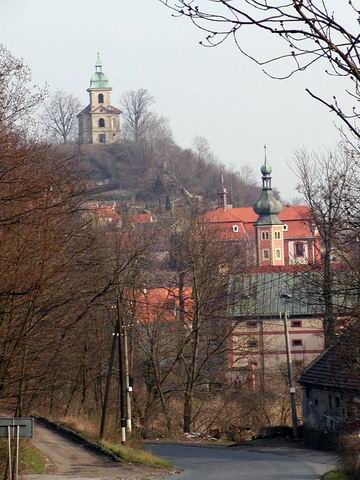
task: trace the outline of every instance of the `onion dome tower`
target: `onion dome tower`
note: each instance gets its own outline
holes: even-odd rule
[[[95,71],[90,79],[90,85],[87,91],[90,97],[90,102],[88,106],[77,115],[79,122],[79,144],[99,144],[118,143],[121,141],[120,134],[120,117],[121,111],[111,105],[111,94],[112,88],[106,75],[102,70],[102,63],[98,52],[95,67]]]
[[[257,262],[259,266],[284,266],[284,241],[283,237],[284,229],[283,225],[278,216],[282,209],[282,205],[275,197],[272,190],[271,181],[272,168],[267,161],[266,154],[266,146],[265,149],[265,161],[261,168],[262,178],[262,191],[259,199],[254,206],[254,211],[258,214],[258,218],[254,225],[256,234],[257,258]]]

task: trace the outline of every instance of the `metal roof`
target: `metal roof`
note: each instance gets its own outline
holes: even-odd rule
[[[274,272],[261,272],[232,275],[230,279],[228,310],[229,315],[236,316],[268,317],[277,316],[286,309],[291,316],[322,316],[324,312],[324,302],[322,290],[323,277],[321,272],[315,271],[299,271],[287,272],[278,271]],[[336,313],[347,314],[353,309],[359,298],[359,291],[353,288],[353,282],[349,282],[350,272],[342,272],[334,277],[334,283],[333,306]],[[280,298],[283,294],[291,295],[291,299]]]

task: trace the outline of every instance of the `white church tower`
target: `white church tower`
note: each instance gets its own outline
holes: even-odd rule
[[[87,91],[90,97],[90,104],[77,115],[79,123],[79,144],[106,144],[119,143],[121,140],[120,127],[120,117],[121,111],[111,105],[110,100],[111,88],[108,79],[102,70],[102,64],[100,60],[99,54],[97,54],[97,60],[95,66],[95,71],[90,80],[90,85]]]

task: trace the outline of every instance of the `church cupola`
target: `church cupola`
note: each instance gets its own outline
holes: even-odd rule
[[[256,233],[257,255],[258,266],[280,266],[284,265],[284,245],[283,234],[284,230],[283,225],[278,216],[282,209],[282,205],[275,197],[272,190],[271,179],[272,168],[268,163],[266,157],[266,147],[265,150],[265,161],[261,168],[262,178],[262,191],[259,199],[254,206],[254,211],[258,214],[258,218],[254,225]]]
[[[97,53],[97,59],[95,65],[95,73],[91,76],[89,89],[111,89],[107,76],[103,73],[102,68],[102,63],[100,59],[99,53]]]
[[[227,191],[224,184],[223,173],[222,169],[220,169],[220,186],[219,190],[217,194],[218,198],[218,208],[226,209],[228,205],[227,204]]]
[[[120,117],[121,111],[111,105],[111,93],[112,89],[108,79],[102,70],[102,63],[98,52],[95,67],[95,71],[90,79],[90,85],[87,91],[89,93],[90,101],[89,105],[81,112],[77,115],[79,122],[79,144],[101,144],[118,143],[121,141],[120,122]]]

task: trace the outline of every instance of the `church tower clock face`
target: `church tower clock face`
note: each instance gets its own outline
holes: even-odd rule
[[[79,123],[79,144],[112,144],[121,142],[120,116],[121,112],[119,109],[111,105],[111,96],[112,88],[107,77],[102,69],[102,63],[98,52],[95,67],[95,71],[90,79],[90,85],[87,90],[89,94],[89,105],[77,115]]]

